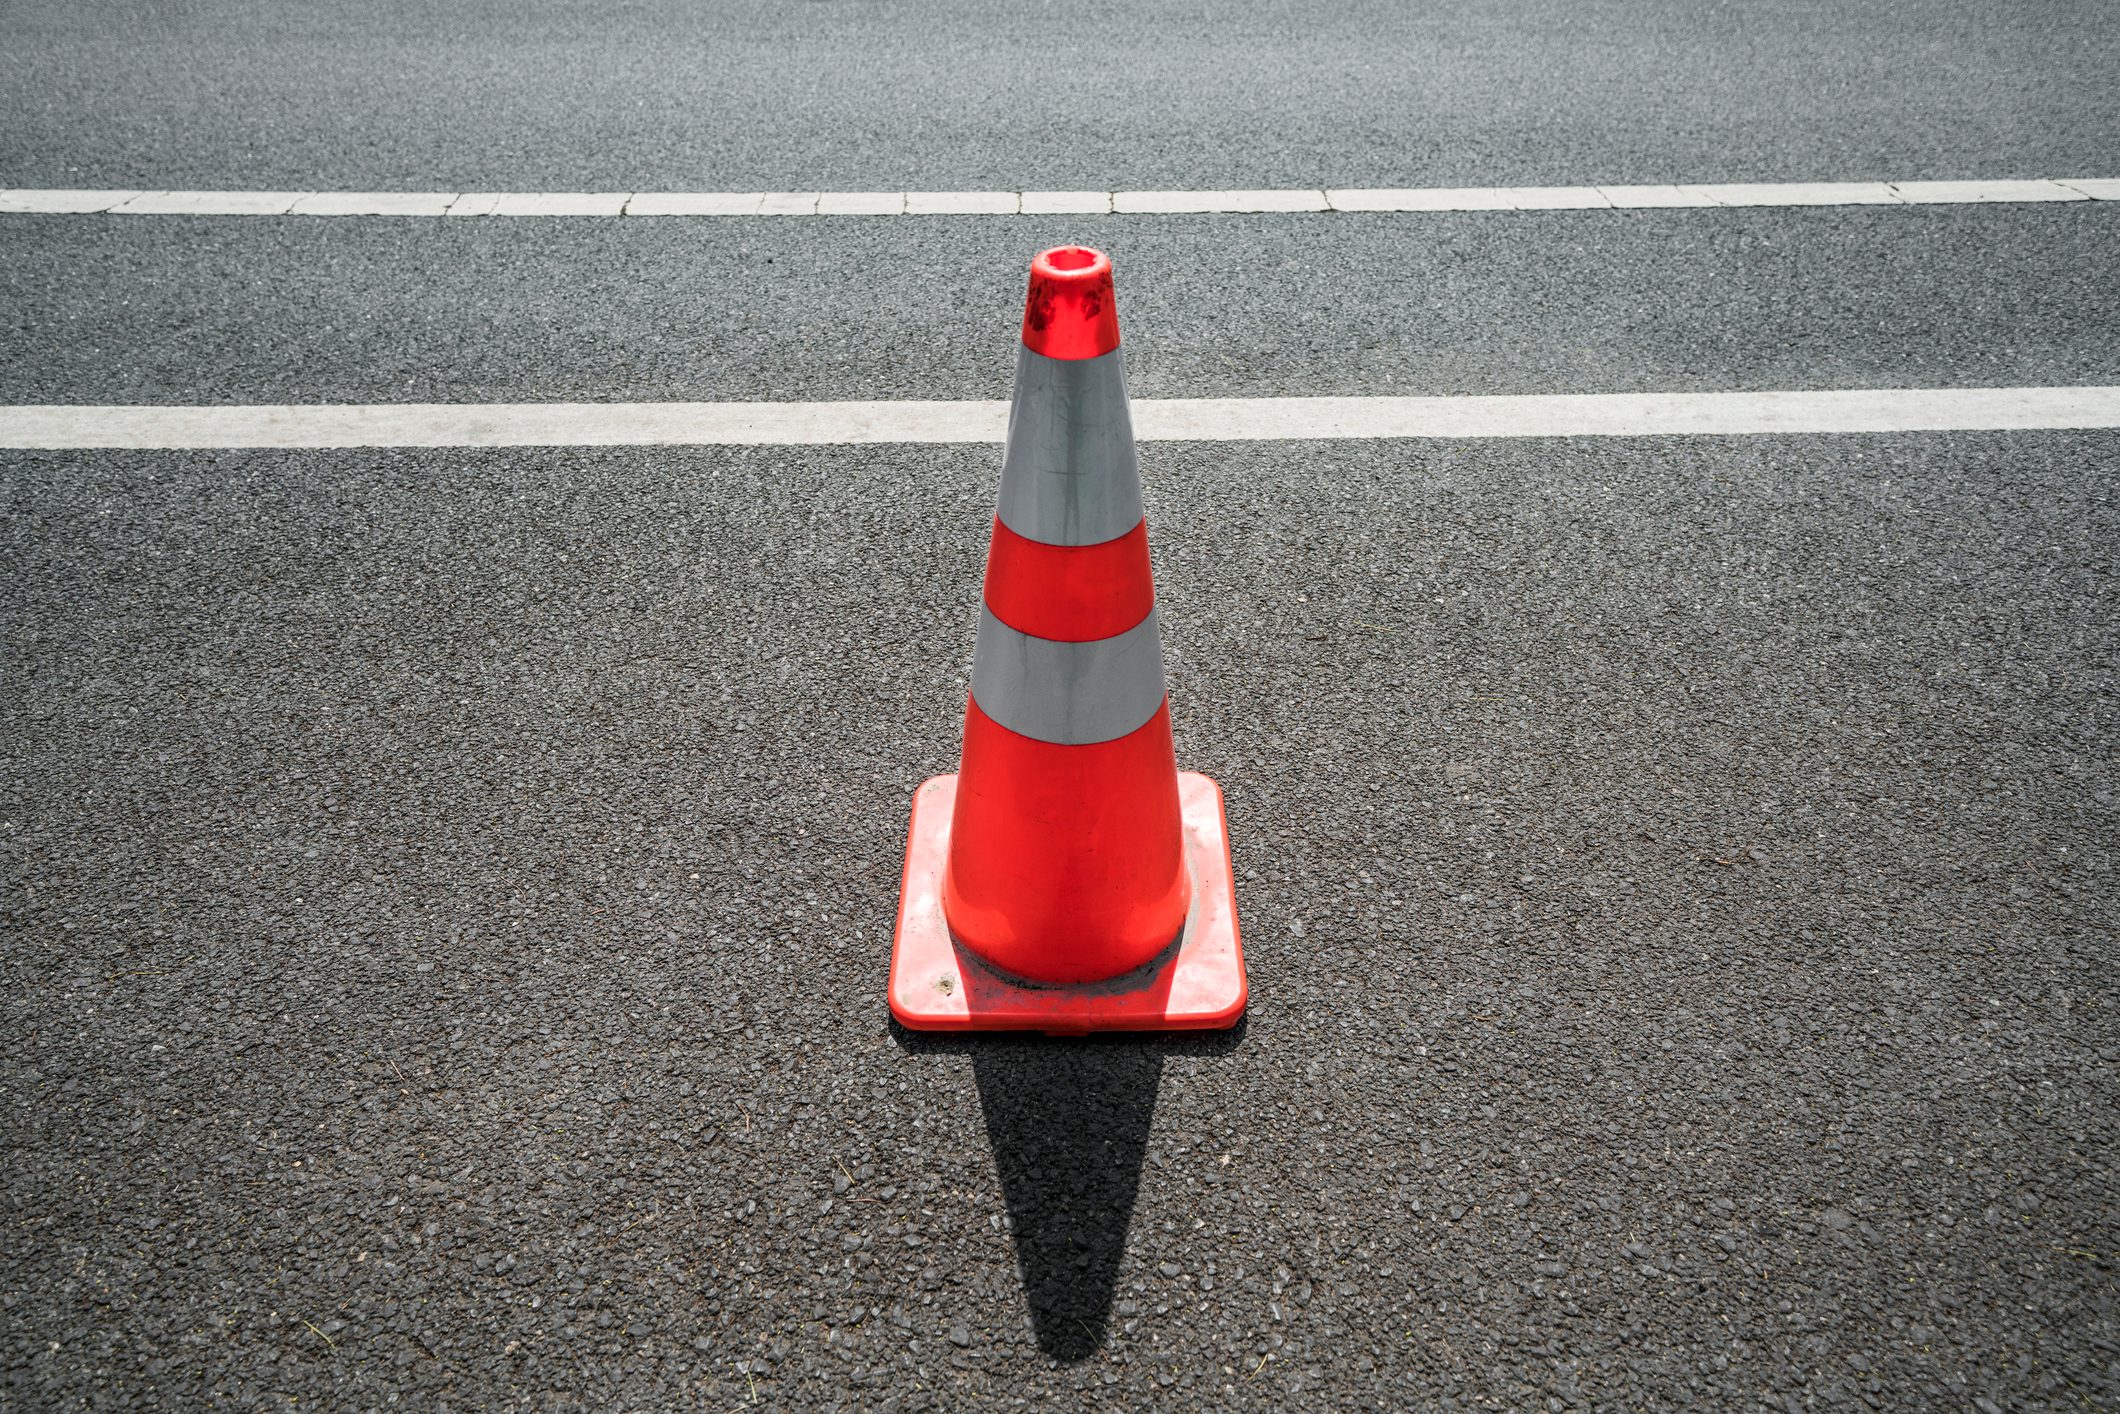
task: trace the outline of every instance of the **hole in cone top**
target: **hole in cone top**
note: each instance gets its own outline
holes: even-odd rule
[[[1035,352],[1057,359],[1084,359],[1098,357],[1118,347],[1120,341],[1110,259],[1102,253],[1085,247],[1068,246],[1040,252],[1032,261],[1022,336],[1024,345]]]

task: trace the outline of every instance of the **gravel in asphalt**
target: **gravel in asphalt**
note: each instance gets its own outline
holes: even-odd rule
[[[1378,215],[674,221],[644,219],[370,220],[0,216],[0,304],[14,348],[0,370],[0,401],[13,403],[1006,398],[1029,256],[1047,245],[1086,240],[1115,257],[1132,393],[1138,397],[1595,392],[2034,385],[2113,382],[2111,329],[2120,326],[2120,203],[2043,206]]]
[[[2104,176],[2120,141],[2114,26],[2097,4],[1997,5],[1961,0],[1711,6],[1680,0],[1467,0],[1445,7],[1362,0],[1295,6],[1252,0],[1212,7],[950,3],[768,4],[653,0],[586,8],[553,0],[383,0],[356,7],[296,7],[260,0],[126,7],[18,0],[0,57],[0,186],[396,190],[802,190],[1214,188]]]
[[[1238,1035],[1177,1041],[929,1041],[890,1030],[881,993],[911,786],[953,762],[996,456],[985,448],[410,453],[24,454],[0,460],[0,813],[6,1254],[0,1369],[16,1406],[243,1406],[940,1408],[1046,1399],[1111,1407],[2084,1408],[2117,1399],[2113,904],[2115,435],[2081,434],[1143,448],[1181,760],[1227,790],[1254,1004]]]

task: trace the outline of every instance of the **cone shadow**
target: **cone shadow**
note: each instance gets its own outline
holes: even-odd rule
[[[1144,1043],[1000,1040],[972,1051],[974,1077],[1003,1192],[1036,1342],[1042,1351],[1059,1362],[1079,1361],[1102,1346],[1136,1199],[1163,1068],[1161,1052]]]
[[[1056,1039],[1024,1034],[963,1035],[914,1032],[892,1023],[898,1045],[915,1054],[968,1054],[1002,1192],[1035,1341],[1047,1356],[1064,1364],[1083,1360],[1102,1348],[1137,1199],[1166,1056],[1225,1057],[1238,1050],[1248,1030],[1246,1018],[1228,1030],[1121,1034]]]

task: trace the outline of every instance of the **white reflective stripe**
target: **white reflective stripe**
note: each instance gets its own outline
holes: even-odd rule
[[[1153,609],[1139,625],[1113,637],[1086,642],[1065,642],[1035,637],[1010,628],[983,605],[972,679],[972,697],[988,718],[1019,734],[1052,744],[1085,745],[1113,740],[1137,730],[1153,716],[1164,699],[1165,687],[1157,616]]]
[[[1129,533],[1143,518],[1138,467],[1124,381],[1122,350],[1117,349],[1091,360],[1054,359],[1020,346],[997,512],[1003,525],[1028,539],[1050,545],[1097,545]]]

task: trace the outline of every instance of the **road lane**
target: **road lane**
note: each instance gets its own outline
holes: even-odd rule
[[[1607,1401],[1632,1407],[1878,1398],[1885,1406],[2109,1398],[2112,1014],[2114,583],[2113,432],[1651,441],[1149,445],[1143,453],[1180,758],[1226,786],[1254,1002],[1236,1042],[941,1045],[889,1035],[880,995],[911,784],[953,763],[995,467],[986,448],[5,454],[0,794],[11,971],[0,997],[12,1291],[8,1378],[25,1403],[373,1400],[822,1406],[1060,1399],[1146,1409]]]
[[[1213,8],[952,3],[772,4],[652,0],[586,9],[557,0],[387,0],[356,7],[294,7],[262,0],[151,7],[27,0],[10,7],[0,62],[0,186],[418,190],[810,190],[1159,189],[1785,181],[2096,175],[2120,147],[2114,27],[2102,7],[1915,0],[1856,6],[1798,0],[1767,6],[1500,0],[1424,6],[1369,0],[1292,7],[1259,0]]]
[[[1132,391],[1142,397],[1515,394],[2054,385],[2114,382],[2111,329],[2120,326],[2120,203],[1687,211],[1466,213],[1429,216],[1229,216],[934,217],[890,226],[882,242],[872,221],[444,221],[0,216],[0,299],[15,340],[0,380],[4,403],[213,403],[985,399],[1006,397],[1027,257],[1042,245],[1088,240],[1115,256]]]

